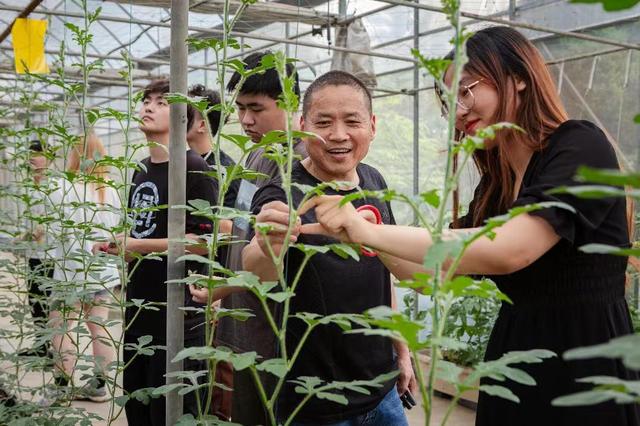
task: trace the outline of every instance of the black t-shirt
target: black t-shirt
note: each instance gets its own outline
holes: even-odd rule
[[[227,207],[234,208],[241,180],[237,179],[232,181],[224,197],[224,206]],[[221,150],[220,153],[220,162],[222,167],[220,169],[223,181],[226,177],[227,172],[226,167],[235,165],[235,163],[231,157]],[[211,151],[202,155],[211,170],[215,170],[217,166],[214,152]]]
[[[378,258],[361,256],[360,261],[346,260],[331,252],[313,256],[304,270],[291,303],[291,314],[298,312],[308,312],[326,315],[337,313],[361,313],[367,309],[383,305],[391,306],[391,292],[390,273]],[[302,376],[315,376],[325,381],[369,380],[395,369],[391,339],[382,337],[353,334],[344,334],[338,326],[329,325],[316,328],[311,334],[300,353],[288,376],[287,381]],[[375,408],[394,385],[395,380],[390,380],[385,386],[371,390],[371,395],[365,395],[346,391],[342,392],[349,400],[349,405],[345,406],[330,401],[312,398],[295,419],[299,421],[334,422],[356,416]],[[276,181],[261,188],[254,197],[252,210],[256,215],[264,204],[276,200],[286,202],[285,193]],[[361,163],[357,168],[361,188],[371,190],[386,189],[386,183],[378,171]],[[303,397],[294,391],[294,385],[286,383],[278,403],[284,419],[296,407]],[[301,320],[291,318],[287,328],[287,349],[293,352],[307,326]],[[383,222],[387,224],[395,223],[389,204],[376,199],[359,199],[353,202],[356,207],[366,204],[372,204],[380,210]],[[292,180],[296,183],[315,186],[321,182],[309,173],[298,161],[292,169]],[[287,275],[291,280],[299,268],[304,256],[298,249],[291,249],[287,257]],[[324,245],[338,242],[332,238],[316,235],[301,235],[298,241],[305,244]],[[302,215],[302,223],[316,222],[314,210]],[[293,189],[294,203],[297,207],[303,196],[301,190]],[[339,192],[344,196],[357,190]],[[328,189],[327,194],[337,194]]]
[[[136,171],[133,176],[129,202],[129,208],[148,208],[168,204],[168,176],[169,162],[153,163],[147,158],[142,161],[147,170]],[[133,273],[127,288],[127,300],[142,299],[146,302],[166,303],[167,257],[162,255],[162,260],[142,260]],[[217,198],[217,182],[204,174],[195,172],[208,170],[208,166],[203,159],[192,151],[188,151],[186,159],[186,201],[204,199],[215,205]],[[127,308],[125,318],[129,328],[126,333],[137,336],[152,335],[155,341],[166,339],[166,306],[160,306],[158,311],[143,309],[134,320],[138,308],[134,307]],[[131,234],[132,238],[168,238],[168,211],[166,207],[156,211],[142,212],[135,215]],[[193,216],[186,212],[185,233],[203,234],[211,232],[211,222],[204,218]],[[185,337],[193,336],[203,332],[203,315],[185,311]],[[201,264],[188,261],[185,266],[185,270],[206,273]],[[185,286],[185,306],[202,306],[193,302],[187,286]]]

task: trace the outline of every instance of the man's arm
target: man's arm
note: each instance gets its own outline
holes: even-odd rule
[[[263,281],[274,281],[278,279],[277,271],[271,257],[266,255],[260,247],[255,236],[248,245],[244,248],[242,253],[243,269],[251,272],[258,276]]]
[[[256,224],[269,225],[270,229],[265,235],[259,232],[255,235],[251,241],[243,250],[243,269],[252,272],[260,277],[264,281],[272,281],[278,278],[277,272],[271,256],[272,251],[277,257],[282,250],[289,224],[289,207],[284,203],[280,201],[272,201],[263,205],[256,217]],[[291,243],[295,243],[299,234],[300,221],[299,218],[289,238]]]
[[[131,237],[126,237],[126,245],[124,236],[119,235],[111,242],[103,242],[95,243],[92,249],[93,253],[103,252],[115,255],[120,255],[122,250],[124,250],[126,259],[131,261],[133,253],[144,255],[151,253],[162,253],[168,250],[169,238],[149,238],[139,239]],[[186,239],[193,241],[193,244],[185,244],[185,251],[191,253],[203,255],[209,254],[204,240],[199,239],[197,235],[193,234],[185,234]]]

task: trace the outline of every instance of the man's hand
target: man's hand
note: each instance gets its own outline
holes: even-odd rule
[[[189,286],[189,290],[193,300],[197,303],[205,304],[208,303],[209,297],[209,292],[208,288],[204,287],[197,287],[191,283]]]
[[[135,251],[133,246],[137,240],[131,237],[127,238],[127,242],[126,246],[124,242],[125,240],[124,235],[121,234],[116,236],[114,240],[107,242],[99,242],[94,244],[92,248],[92,252],[94,255],[101,252],[117,256],[121,255],[123,250],[125,254],[125,260],[129,263],[134,257],[130,254]]]
[[[265,234],[256,229],[256,240],[260,248],[265,256],[271,257],[267,244],[269,244],[275,255],[279,256],[285,241],[284,241],[289,225],[289,207],[285,203],[278,201],[272,201],[262,206],[260,213],[256,216],[256,225],[268,225],[272,228]],[[300,232],[300,219],[298,218],[290,236],[290,242],[295,243]]]
[[[397,361],[400,372],[396,386],[399,395],[403,395],[408,390],[415,396],[418,392],[417,382],[411,360],[410,354],[405,345],[403,343],[404,350],[397,350],[398,354],[398,358]],[[395,348],[399,348],[397,344]]]

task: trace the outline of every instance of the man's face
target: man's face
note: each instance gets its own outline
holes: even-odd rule
[[[339,86],[327,86],[313,93],[310,106],[306,116],[301,118],[301,130],[312,132],[324,139],[324,144],[319,138],[311,138],[306,141],[306,147],[314,169],[319,172],[321,180],[343,180],[354,173],[356,167],[367,154],[371,143],[375,136],[375,116],[368,110],[364,92],[350,86],[341,85]]]
[[[30,166],[32,170],[33,175],[36,181],[39,181],[42,177],[48,165],[48,161],[46,157],[40,153],[33,153],[29,159]]]
[[[239,120],[244,131],[255,143],[259,142],[264,134],[274,130],[285,130],[286,126],[286,115],[285,111],[279,108],[275,100],[266,95],[248,94],[239,94],[236,100],[236,104]]]
[[[150,93],[143,101],[139,112],[139,116],[142,121],[140,128],[145,134],[160,134],[169,133],[169,125],[170,121],[169,114],[170,109],[168,102],[164,99],[164,95],[160,93]]]
[[[188,130],[186,136],[188,144],[190,145],[199,139],[203,129],[206,131],[206,126],[205,128],[204,122],[201,115],[198,111],[194,111],[193,121],[191,126]]]

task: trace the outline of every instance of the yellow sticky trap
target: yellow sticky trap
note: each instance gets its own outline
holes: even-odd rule
[[[15,60],[15,69],[17,74],[24,74],[27,70],[32,73],[43,74],[49,73],[49,68],[46,61],[45,52],[44,39],[48,24],[46,20],[40,20],[24,18],[17,18],[11,31]]]

